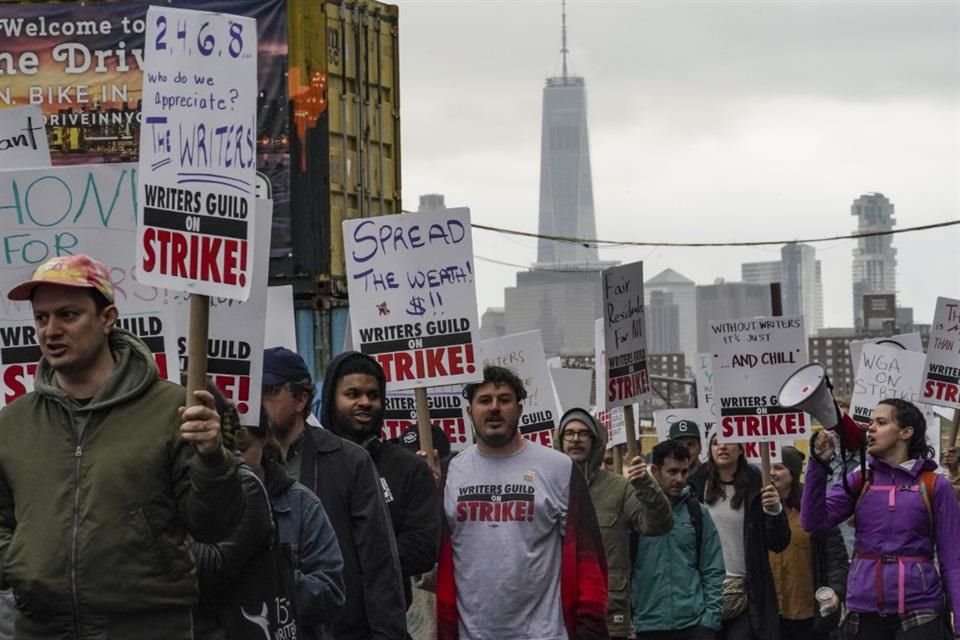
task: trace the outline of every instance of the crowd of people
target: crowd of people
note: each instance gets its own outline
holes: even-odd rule
[[[865,435],[866,465],[839,460],[831,433],[819,430],[810,441],[810,456],[785,445],[766,485],[739,445],[708,439],[701,463],[701,425],[679,420],[649,455],[626,460],[622,474],[611,470],[606,431],[586,408],[570,409],[560,418],[552,449],[523,439],[519,427],[527,389],[514,371],[491,365],[463,392],[476,443],[455,455],[436,430],[437,451],[422,452],[414,429],[394,443],[381,437],[387,383],[378,362],[363,353],[345,352],[326,367],[318,426],[309,424],[315,385],[301,356],[280,346],[264,352],[262,410],[256,425],[241,426],[236,409],[213,385],[187,402],[183,387],[161,379],[149,348],[121,327],[106,266],[84,255],[50,260],[7,296],[32,303],[41,355],[33,391],[0,410],[0,589],[0,635],[22,639],[224,639],[404,640],[413,634],[445,640],[590,640],[608,638],[646,640],[935,640],[960,637],[953,625],[960,612],[960,508],[953,483],[960,485],[954,450],[945,459],[949,474],[940,473],[921,412],[910,402],[892,398],[877,405]]]

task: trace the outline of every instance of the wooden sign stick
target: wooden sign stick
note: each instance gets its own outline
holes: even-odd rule
[[[431,468],[435,468],[437,464],[434,455],[434,448],[432,440],[432,425],[430,420],[428,403],[427,390],[425,387],[416,387],[415,391],[416,411],[420,449],[425,452],[427,461]]]
[[[760,446],[761,462],[762,486],[765,487],[769,485],[771,481],[770,472],[771,465],[770,452],[770,446],[769,442],[761,442]],[[781,286],[779,282],[770,283],[771,306],[772,316],[777,317],[782,316],[783,312],[781,292]]]
[[[629,465],[634,458],[639,454],[638,441],[635,430],[636,426],[634,415],[633,405],[629,404],[623,407],[625,425],[626,441],[627,448],[626,455],[626,461]]]
[[[613,451],[613,458],[614,472],[618,475],[623,475],[623,454],[620,445],[615,445],[612,447]]]
[[[191,294],[190,300],[188,346],[187,392],[186,403],[187,407],[203,404],[194,396],[194,391],[207,389],[207,369],[210,301],[209,296],[203,295]]]

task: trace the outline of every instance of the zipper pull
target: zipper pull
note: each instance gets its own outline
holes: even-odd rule
[[[75,452],[75,457],[79,457],[78,458],[82,456],[82,447],[79,445],[78,445]]]

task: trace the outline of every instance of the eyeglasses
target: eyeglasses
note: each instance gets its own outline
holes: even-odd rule
[[[572,431],[566,430],[563,434],[563,440],[568,441],[576,441],[592,439],[594,435],[588,431]]]

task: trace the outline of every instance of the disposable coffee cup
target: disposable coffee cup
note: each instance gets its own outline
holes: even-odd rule
[[[819,606],[820,615],[824,617],[828,616],[830,614],[825,612],[825,608],[831,604],[836,595],[833,589],[829,587],[821,587],[816,591],[815,596]]]

